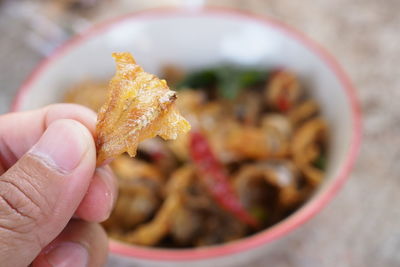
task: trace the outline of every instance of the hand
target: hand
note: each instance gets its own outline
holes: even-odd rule
[[[32,263],[33,266],[99,266],[105,263],[108,248],[107,236],[102,228],[96,223],[105,220],[109,215],[116,197],[116,188],[115,179],[109,167],[104,166],[96,169],[96,152],[93,136],[96,118],[93,112],[81,106],[69,104],[59,104],[32,111],[6,114],[0,117],[0,266],[26,266]]]

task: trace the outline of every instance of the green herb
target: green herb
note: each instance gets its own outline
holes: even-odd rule
[[[324,155],[320,155],[313,163],[313,165],[317,168],[321,170],[325,170],[326,168],[326,157]]]
[[[199,71],[188,74],[184,79],[177,84],[177,88],[179,89],[186,88],[203,88],[216,85],[217,79],[215,72],[211,69],[200,71]]]
[[[221,67],[216,69],[215,72],[218,79],[217,89],[220,96],[224,97],[222,98],[232,99],[236,97],[242,88],[241,88],[239,80],[241,79],[239,78],[240,74],[239,71],[231,67],[227,67],[223,66]]]
[[[248,69],[230,66],[228,65],[223,65],[223,66],[207,69],[200,71],[194,72],[186,76],[185,79],[178,84],[178,88],[199,88],[214,87],[217,89],[219,96],[229,99],[233,99],[240,93],[242,89],[256,85],[266,81],[267,77],[267,72],[253,69]]]
[[[255,70],[247,69],[249,70],[241,69],[229,68],[225,68],[220,71],[219,76],[219,81],[220,83],[218,87],[219,93],[221,96],[229,99],[233,99],[240,93],[242,89],[256,85],[265,81],[267,77],[267,73]]]

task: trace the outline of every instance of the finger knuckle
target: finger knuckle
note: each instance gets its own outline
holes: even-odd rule
[[[18,175],[12,175],[4,177],[0,180],[0,203],[1,207],[0,212],[0,227],[10,231],[25,234],[31,231],[46,218],[47,218],[50,210],[49,203],[44,194],[39,190],[38,185],[34,183],[36,174],[22,166],[17,166],[18,170],[12,173],[18,173]]]

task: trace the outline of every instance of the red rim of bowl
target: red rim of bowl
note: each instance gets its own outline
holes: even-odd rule
[[[290,216],[274,226],[252,236],[230,243],[203,248],[175,250],[171,249],[162,249],[146,248],[128,245],[112,240],[110,242],[110,249],[113,253],[129,257],[140,259],[178,261],[208,259],[233,254],[251,249],[270,242],[290,232],[313,217],[318,212],[329,202],[346,180],[355,161],[358,153],[361,141],[361,114],[356,95],[356,91],[352,85],[350,80],[336,61],[327,51],[304,35],[279,21],[250,13],[233,9],[217,7],[207,7],[200,9],[166,8],[153,9],[132,13],[100,24],[73,38],[57,49],[46,59],[41,62],[22,85],[13,102],[11,110],[18,111],[33,83],[54,61],[82,42],[127,20],[137,20],[143,18],[166,16],[173,16],[179,14],[201,15],[206,14],[235,17],[239,19],[253,21],[277,29],[295,39],[301,43],[320,58],[338,78],[345,90],[351,109],[353,125],[351,141],[346,160],[339,171],[339,175],[326,186],[326,190],[319,194]]]

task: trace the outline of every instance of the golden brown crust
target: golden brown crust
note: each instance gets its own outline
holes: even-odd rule
[[[97,163],[102,164],[105,160],[113,158],[125,152],[131,156],[135,156],[138,144],[142,140],[154,137],[158,135],[165,139],[176,139],[178,135],[188,132],[190,128],[189,124],[178,112],[175,107],[176,93],[168,88],[166,81],[158,79],[155,75],[144,72],[142,68],[137,64],[130,53],[113,53],[117,66],[117,70],[115,75],[110,82],[108,99],[99,111],[96,131]]]

